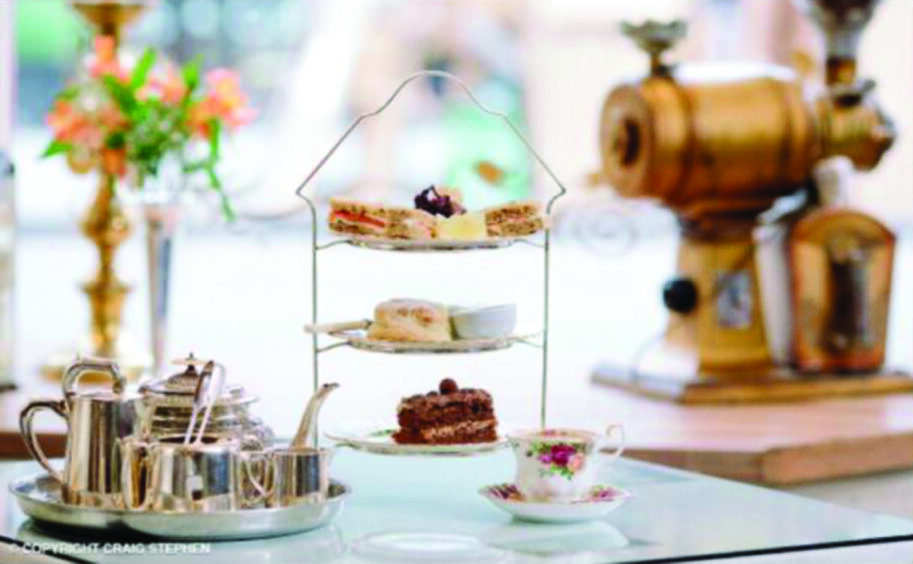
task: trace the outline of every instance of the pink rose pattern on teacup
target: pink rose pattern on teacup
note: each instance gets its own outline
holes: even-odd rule
[[[567,443],[555,443],[532,441],[526,455],[529,459],[535,457],[542,466],[538,471],[542,477],[550,474],[563,476],[569,480],[573,479],[574,475],[584,467],[587,453],[585,445],[575,445]]]

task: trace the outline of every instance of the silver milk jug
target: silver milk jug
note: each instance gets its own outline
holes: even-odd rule
[[[121,478],[121,438],[142,434],[143,420],[143,404],[141,396],[126,392],[126,381],[115,363],[104,359],[80,359],[66,369],[62,382],[63,400],[42,399],[30,402],[20,413],[20,430],[29,452],[61,486],[62,501],[70,504],[106,508],[119,508],[124,507]],[[68,428],[64,468],[62,473],[52,467],[39,444],[33,428],[33,416],[42,409],[51,410],[66,420]],[[82,391],[77,390],[78,380],[85,372],[105,372],[113,378],[113,386],[109,389]]]

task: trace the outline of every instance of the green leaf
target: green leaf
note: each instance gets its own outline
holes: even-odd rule
[[[221,183],[215,171],[214,166],[210,165],[205,168],[205,171],[210,182],[210,187],[217,191],[221,191],[222,187]]]
[[[69,152],[72,148],[72,144],[65,142],[57,140],[52,140],[46,148],[44,152],[42,153],[41,158],[45,158],[53,156],[59,154]]]
[[[55,99],[58,100],[67,101],[75,99],[78,95],[80,90],[79,85],[73,84],[66,87],[58,93]]]
[[[230,200],[223,190],[222,185],[215,171],[215,163],[211,161],[205,169],[205,171],[209,179],[211,188],[218,193],[220,200],[220,204],[223,215],[228,222],[234,222],[236,219],[236,215],[232,206]]]
[[[202,63],[202,57],[198,55],[190,61],[186,63],[182,70],[183,77],[187,90],[186,99],[191,95],[200,83],[200,71]]]
[[[156,58],[156,53],[152,48],[147,48],[134,68],[130,78],[129,87],[131,91],[136,91],[145,83],[149,72],[155,64]]]
[[[183,166],[183,172],[190,174],[201,171],[207,168],[211,163],[207,160],[199,161],[187,163]]]
[[[126,135],[122,132],[113,132],[106,137],[105,143],[106,147],[113,149],[120,149],[126,147]]]
[[[224,218],[230,223],[236,221],[237,217],[235,212],[227,195],[220,191],[221,204],[221,208]]]
[[[132,114],[138,102],[133,92],[114,77],[109,75],[102,77],[103,83],[114,101],[123,112],[128,115]]]
[[[209,130],[210,161],[214,162],[219,159],[220,147],[220,139],[221,125],[219,121],[213,118],[208,121]]]

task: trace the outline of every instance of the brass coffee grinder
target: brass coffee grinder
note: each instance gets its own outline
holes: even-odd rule
[[[698,65],[675,66],[663,61],[663,54],[685,35],[685,23],[624,25],[622,30],[650,56],[650,72],[643,80],[614,88],[606,99],[601,116],[600,140],[604,179],[624,197],[656,199],[676,213],[681,227],[677,275],[664,286],[663,297],[671,318],[661,339],[647,344],[630,368],[598,367],[594,380],[685,403],[788,400],[842,394],[881,393],[913,389],[913,381],[907,376],[882,370],[893,244],[891,232],[874,228],[872,218],[859,220],[860,212],[836,207],[804,230],[799,242],[790,237],[791,230],[811,214],[822,211],[814,180],[816,166],[835,157],[846,157],[857,171],[873,169],[894,141],[894,127],[872,99],[873,82],[856,76],[856,44],[878,0],[809,0],[802,5],[826,36],[825,84],[811,84],[786,67]],[[787,233],[783,256],[804,257],[788,250],[791,244],[819,244],[825,255],[834,245],[831,239],[856,241],[841,246],[860,249],[880,245],[890,253],[856,253],[850,267],[828,268],[826,261],[784,265],[794,290],[797,278],[818,295],[819,307],[803,318],[801,296],[782,301],[793,313],[790,327],[793,342],[810,335],[822,341],[817,361],[793,351],[787,360],[772,358],[767,334],[756,249],[759,218],[770,215],[773,204],[800,201],[778,219]],[[846,337],[846,331],[867,333],[865,338]],[[824,334],[831,325],[841,338]],[[878,257],[874,263],[858,257]]]

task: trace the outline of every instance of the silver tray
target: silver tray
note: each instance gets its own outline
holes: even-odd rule
[[[264,538],[303,532],[323,526],[331,522],[341,510],[351,490],[346,484],[333,480],[330,486],[330,496],[326,503],[318,505],[302,505],[284,508],[265,508],[205,513],[163,512],[134,512],[117,509],[106,509],[69,505],[61,501],[59,484],[45,473],[13,481],[8,487],[24,513],[40,525],[47,527],[102,531],[117,533],[130,532],[177,540],[202,540],[213,541]]]

